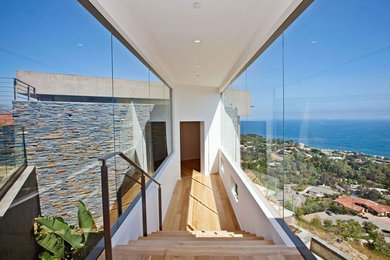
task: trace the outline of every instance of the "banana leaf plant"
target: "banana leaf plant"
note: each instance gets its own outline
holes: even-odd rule
[[[35,238],[38,244],[43,247],[46,251],[41,254],[40,258],[45,260],[68,259],[72,259],[75,254],[86,245],[90,233],[97,231],[96,225],[91,214],[82,201],[78,201],[78,218],[79,228],[68,224],[60,217],[39,217],[35,218],[34,231]]]

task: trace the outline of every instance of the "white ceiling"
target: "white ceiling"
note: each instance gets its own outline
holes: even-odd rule
[[[131,45],[167,83],[173,87],[200,86],[223,88],[245,65],[278,28],[297,7],[303,0],[184,0],[89,0],[96,8],[122,35]],[[201,9],[192,8],[195,2],[201,3]],[[201,43],[196,45],[193,41],[200,38]],[[201,66],[197,69],[195,65]]]

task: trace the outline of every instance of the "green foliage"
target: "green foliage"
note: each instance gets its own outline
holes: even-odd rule
[[[361,226],[359,222],[356,221],[351,219],[352,220],[347,221],[339,220],[336,221],[336,230],[338,234],[339,235],[345,239],[352,239],[356,240],[360,239],[364,235],[365,231]]]
[[[333,226],[333,221],[331,220],[324,220],[324,224],[323,222],[324,226],[324,227],[329,228]]]
[[[252,134],[241,135],[241,145],[250,146],[246,155],[242,157],[242,167],[245,169],[257,170],[263,173],[276,177],[284,176],[285,183],[295,183],[302,187],[304,185],[316,185],[325,184],[331,186],[342,183],[351,183],[366,184],[367,180],[377,183],[377,186],[390,189],[390,164],[380,164],[375,162],[370,156],[362,154],[347,155],[343,160],[333,160],[329,156],[322,153],[319,149],[311,148],[310,151],[301,149],[298,145],[290,140],[285,142],[279,139],[267,139],[261,136]],[[275,154],[284,155],[284,163],[275,167],[269,167],[266,163],[275,162],[274,157],[270,154]],[[354,161],[357,159],[361,159],[363,163],[358,163]],[[379,194],[370,194],[375,198]],[[335,153],[336,157],[339,154]]]
[[[35,223],[38,223],[42,231],[49,234],[54,234],[61,238],[65,241],[71,245],[71,247],[75,248],[77,249],[82,247],[83,246],[82,242],[83,238],[79,232],[78,234],[76,229],[70,227],[62,218],[58,217],[39,217],[35,218]]]
[[[83,202],[82,201],[78,201],[78,218],[79,226],[82,230],[83,235],[84,237],[84,241],[87,241],[88,237],[89,234],[91,230],[96,230],[96,225],[90,212],[85,206]]]
[[[315,217],[310,221],[310,224],[316,227],[322,227],[322,223],[320,219],[321,218]]]
[[[344,214],[349,214],[350,212],[349,210],[343,207],[332,204],[332,205],[329,206],[329,210],[336,214],[341,214],[346,215]]]
[[[372,190],[368,191],[370,192],[364,193],[363,192],[362,197],[373,201],[376,201],[380,199],[384,199],[383,198],[382,194],[378,191],[374,189]]]
[[[333,187],[337,184],[343,186],[343,184],[360,184],[362,187],[359,195],[375,201],[383,200],[382,195],[375,190],[368,191],[367,187],[377,187],[390,189],[390,164],[376,162],[372,156],[359,153],[349,153],[341,160],[332,160],[331,156],[343,156],[341,152],[336,151],[329,155],[325,154],[319,149],[313,148],[303,149],[291,140],[285,141],[278,139],[267,139],[261,136],[253,134],[241,135],[241,144],[247,147],[247,152],[241,159],[243,169],[249,169],[260,174],[259,180],[263,183],[267,183],[269,175],[284,181],[279,183],[279,190],[283,184],[297,184],[291,187],[295,191],[302,191],[309,185],[315,186],[324,184]],[[346,239],[358,240],[363,238],[369,241],[368,247],[383,255],[390,257],[390,249],[383,236],[378,230],[376,226],[368,222],[362,226],[356,221],[338,221],[334,223],[330,221],[324,221],[323,227],[320,219],[314,219],[308,224],[300,216],[308,214],[329,210],[337,214],[357,215],[356,213],[332,204],[337,195],[322,199],[309,197],[301,207],[295,209],[295,216],[299,220],[309,225],[324,229]],[[294,206],[289,202],[285,202],[285,208],[292,210]],[[274,189],[278,186],[268,184],[268,188]],[[390,205],[390,201],[384,201],[383,203]]]
[[[304,190],[308,187],[310,186],[306,184],[302,184],[304,185],[296,185],[292,186],[292,189],[296,191],[299,191],[300,192]]]
[[[88,237],[92,230],[96,231],[96,226],[91,214],[85,207],[83,202],[79,201],[78,206],[79,228],[69,225],[60,217],[39,217],[35,218],[34,231],[35,238],[38,244],[43,247],[46,251],[41,254],[40,258],[45,260],[54,259],[72,259],[77,252],[84,247],[87,242]]]
[[[294,211],[293,205],[291,201],[285,201],[284,206],[285,208],[291,211]]]
[[[39,236],[35,237],[38,244],[47,250],[44,258],[49,259],[51,259],[47,256],[51,254],[47,252],[48,251],[52,253],[54,257],[60,258],[60,259],[64,257],[65,253],[65,244],[63,239],[52,233],[41,232]]]
[[[47,251],[46,251],[42,253],[41,258],[43,260],[58,260],[61,258],[52,255]]]
[[[370,234],[369,235],[373,234],[378,230],[378,226],[377,226],[374,224],[370,222],[366,221],[364,222],[363,223],[363,227],[366,233]]]
[[[303,205],[298,209],[297,210],[297,214],[300,215],[304,215],[324,211],[330,208],[332,204],[332,199],[326,198],[312,197],[308,197]]]

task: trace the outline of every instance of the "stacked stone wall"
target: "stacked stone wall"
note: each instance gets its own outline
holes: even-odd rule
[[[39,189],[42,214],[61,216],[72,223],[77,223],[77,201],[82,199],[97,220],[101,221],[102,210],[101,203],[101,189],[99,157],[115,150],[125,151],[128,156],[133,157],[136,149],[134,143],[139,141],[140,135],[134,136],[134,124],[137,124],[136,130],[141,131],[141,138],[145,137],[145,127],[150,117],[150,111],[153,105],[147,104],[122,103],[116,104],[102,103],[39,102],[13,101],[13,118],[15,125],[26,127],[26,143],[28,163],[37,167]],[[124,174],[118,174],[115,180],[114,161],[109,165],[110,198],[112,202],[115,198],[115,189],[121,182]],[[116,169],[118,173],[125,170],[128,166],[117,158]]]

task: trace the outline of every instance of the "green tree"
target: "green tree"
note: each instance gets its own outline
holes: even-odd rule
[[[333,226],[333,221],[331,220],[324,220],[324,227],[329,228]]]
[[[356,240],[360,239],[363,235],[365,230],[361,227],[360,223],[352,219],[348,221],[338,220],[336,221],[337,233],[345,239],[352,239]]]

